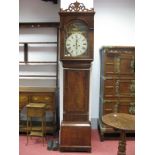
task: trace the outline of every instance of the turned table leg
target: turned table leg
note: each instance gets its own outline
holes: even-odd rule
[[[125,130],[121,130],[120,135],[120,139],[118,148],[118,152],[117,155],[126,155],[126,135]]]

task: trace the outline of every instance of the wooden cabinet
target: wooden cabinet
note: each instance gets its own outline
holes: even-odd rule
[[[134,111],[135,103],[135,48],[133,47],[102,47],[100,51],[100,95],[99,116],[99,120],[98,124],[100,136],[101,140],[103,140],[105,132],[106,133],[115,133],[116,131],[102,123],[101,119],[103,115],[114,112],[116,112],[134,114],[135,110]]]
[[[55,128],[56,123],[55,118],[55,114],[56,110],[55,105],[55,89],[49,88],[33,88],[29,87],[25,88],[20,87],[19,98],[19,102],[20,118],[20,132],[26,132],[26,117],[27,119],[26,113],[26,109],[25,109],[27,104],[32,103],[45,103],[46,105],[46,122],[47,126],[46,128],[47,132],[52,132]],[[34,119],[33,122],[37,127],[37,120]]]

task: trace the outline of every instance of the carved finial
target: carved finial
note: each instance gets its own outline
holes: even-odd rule
[[[86,8],[83,3],[79,3],[77,0],[75,3],[71,3],[68,8],[69,9],[62,10],[64,9],[60,9],[60,11],[67,12],[92,12],[95,10],[93,8],[89,9],[86,9]]]

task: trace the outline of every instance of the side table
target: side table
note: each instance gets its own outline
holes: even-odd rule
[[[109,113],[111,114],[107,114],[102,117],[102,119],[103,123],[104,123],[116,129],[119,129],[120,131],[120,139],[118,148],[118,152],[117,155],[126,155],[126,131],[134,131],[135,129],[135,116],[130,114],[122,113]]]
[[[26,106],[27,108],[27,145],[28,143],[29,136],[38,136],[42,137],[43,144],[44,146],[44,140],[46,128],[46,119],[45,121],[46,117],[45,119],[46,111],[46,104],[42,103],[30,103]],[[32,118],[35,117],[41,118],[41,128],[40,126],[38,130],[38,127],[37,129],[34,127],[32,127]],[[30,130],[30,134],[29,132]]]

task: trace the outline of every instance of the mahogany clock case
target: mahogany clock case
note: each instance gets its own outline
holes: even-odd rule
[[[71,3],[66,10],[61,9],[59,13],[60,17],[60,61],[62,61],[63,67],[63,119],[61,124],[60,133],[60,151],[84,151],[91,152],[91,124],[89,120],[89,90],[90,72],[91,62],[93,61],[94,45],[94,15],[95,13],[93,9],[86,9],[83,3],[75,2],[76,3]],[[79,40],[76,39],[79,37]],[[83,48],[81,52],[81,48]]]

